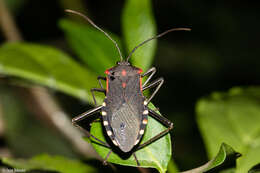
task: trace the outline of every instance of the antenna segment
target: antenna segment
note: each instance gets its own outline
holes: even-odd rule
[[[85,15],[79,12],[72,10],[68,9],[64,10],[69,13],[72,13],[78,15],[82,17],[86,20],[94,27],[105,34],[115,45],[118,51],[120,56],[120,60],[123,61],[123,58],[120,50],[118,45],[115,40],[112,39],[109,35],[110,34],[108,34],[103,30],[97,26],[94,22]]]
[[[141,47],[141,46],[150,41],[154,39],[156,39],[163,36],[164,35],[170,32],[175,31],[191,31],[191,29],[189,28],[174,28],[170,29],[158,35],[148,39],[144,41],[138,45],[132,50],[128,56],[126,61],[128,62],[128,61],[137,48]]]

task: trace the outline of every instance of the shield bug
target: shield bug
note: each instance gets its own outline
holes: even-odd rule
[[[96,25],[86,16],[78,12],[71,10],[65,10],[68,12],[76,14],[84,18],[93,26],[102,32],[115,44],[120,56],[120,61],[113,67],[105,71],[106,77],[99,76],[98,81],[101,88],[92,88],[91,91],[96,107],[81,114],[72,119],[72,123],[85,131],[87,135],[93,138],[109,148],[116,147],[124,153],[132,152],[132,153],[139,167],[139,163],[136,157],[135,152],[159,139],[170,131],[173,127],[173,123],[153,110],[148,107],[148,104],[158,91],[164,82],[164,78],[160,78],[151,82],[150,81],[156,71],[155,67],[150,68],[147,72],[142,73],[142,69],[131,65],[129,61],[131,56],[137,48],[150,41],[173,31],[180,30],[191,31],[187,28],[174,28],[166,31],[158,35],[148,39],[138,45],[133,49],[125,60],[123,58],[118,45],[108,34]],[[78,122],[84,119],[88,118],[97,113],[101,113],[102,123],[108,137],[110,138],[112,146],[105,142],[100,140],[78,125]],[[144,143],[139,144],[142,137],[145,131],[146,126],[148,122],[148,116],[152,117],[168,128],[156,135]],[[106,97],[101,105],[97,105],[94,92],[99,92],[104,93]],[[143,95],[143,91],[151,88],[156,88],[148,99]],[[106,81],[106,88],[103,87],[101,80]],[[105,159],[104,164],[112,151],[111,149]],[[146,81],[142,84],[142,78],[147,77]]]

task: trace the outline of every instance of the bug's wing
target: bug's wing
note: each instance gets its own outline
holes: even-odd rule
[[[111,126],[115,139],[118,144],[120,149],[125,152],[129,151],[133,148],[136,143],[137,139],[139,135],[142,119],[142,113],[144,109],[143,101],[144,99],[141,92],[139,78],[135,77],[129,79],[126,86],[125,90],[121,94],[117,94],[117,98],[113,96],[114,102],[112,107],[114,108],[109,119]],[[121,89],[120,87],[117,87],[117,93],[120,93]]]
[[[127,152],[131,150],[134,146],[138,136],[140,129],[141,116],[140,112],[136,109],[135,105],[133,104],[124,103],[121,108],[112,115],[111,120],[111,126],[114,133],[115,139],[119,145],[119,147],[122,151]]]

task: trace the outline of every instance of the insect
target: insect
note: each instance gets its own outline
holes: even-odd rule
[[[168,30],[141,43],[132,50],[126,60],[124,60],[117,44],[108,34],[96,25],[86,16],[78,12],[71,10],[65,10],[68,12],[76,14],[84,18],[97,29],[102,32],[115,44],[120,56],[120,61],[113,67],[105,71],[106,77],[99,76],[98,81],[101,88],[92,88],[91,91],[96,107],[81,114],[72,119],[72,123],[82,129],[78,124],[81,120],[91,117],[94,114],[101,112],[102,123],[108,136],[112,142],[114,146],[119,148],[123,153],[132,152],[138,166],[140,165],[136,157],[135,152],[159,139],[170,131],[173,127],[173,123],[147,106],[163,84],[164,79],[160,78],[151,82],[150,81],[156,71],[155,67],[150,68],[147,72],[142,73],[142,69],[131,65],[129,61],[130,58],[137,48],[152,40],[160,37],[172,31],[181,30],[189,31],[189,28],[176,28]],[[144,134],[148,121],[148,116],[152,117],[168,128],[156,135],[144,143],[139,144],[141,139]],[[94,92],[99,92],[104,93],[106,97],[101,105],[97,105]],[[143,95],[143,91],[151,88],[156,88],[148,99]],[[98,139],[88,131],[83,129],[87,134],[109,148],[112,147],[107,143]],[[112,151],[110,150],[104,161],[105,164]],[[106,88],[103,87],[101,80],[106,81]],[[142,78],[147,77],[146,81],[142,84]]]

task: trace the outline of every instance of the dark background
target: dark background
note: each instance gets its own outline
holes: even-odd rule
[[[193,32],[178,32],[172,33],[158,40],[158,46],[155,59],[153,64],[158,70],[156,77],[163,76],[165,79],[165,83],[152,102],[159,108],[161,113],[166,115],[174,122],[175,128],[171,132],[173,140],[173,157],[181,170],[191,169],[204,163],[208,160],[203,141],[199,133],[196,122],[195,111],[195,106],[198,99],[209,94],[214,91],[225,91],[234,86],[238,86],[259,85],[260,62],[259,39],[259,21],[260,17],[259,8],[259,4],[247,1],[217,1],[199,0],[195,1],[189,0],[167,0],[159,1],[153,0],[153,9],[158,33],[173,27],[191,27]],[[65,17],[64,11],[61,1],[48,0],[42,1],[28,0],[18,5],[10,6],[23,36],[26,41],[53,45],[66,51],[71,52],[65,40],[63,33],[58,27],[57,23],[59,19]],[[115,1],[83,1],[83,8],[87,9],[87,14],[96,24],[122,37],[121,26],[121,14],[125,1],[113,0]],[[69,114],[74,115],[87,109],[83,103],[71,97],[55,92],[61,103]],[[4,43],[4,37],[0,33],[0,42]]]

